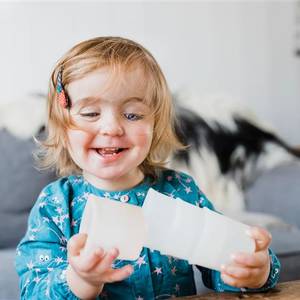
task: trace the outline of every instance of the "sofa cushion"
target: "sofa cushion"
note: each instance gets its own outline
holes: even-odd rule
[[[0,189],[1,193],[0,198],[0,248],[15,247],[20,239],[24,234],[26,230],[28,214],[39,193],[43,187],[55,178],[53,173],[40,172],[34,167],[34,163],[32,153],[35,148],[35,144],[33,139],[24,140],[16,138],[3,128],[0,132]]]
[[[283,228],[274,228],[270,230],[272,237],[272,242],[271,247],[279,258],[281,264],[281,268],[280,281],[283,282],[283,281],[298,280],[300,279],[300,230],[295,227],[287,227]]]
[[[0,282],[0,300],[15,300],[20,299],[19,286],[19,281],[18,276],[15,269],[14,264],[15,253],[15,249],[1,249],[0,252],[1,271]]]
[[[300,195],[300,166],[299,161],[294,163],[278,167],[258,177],[253,186],[247,191],[246,196],[247,209],[248,211],[265,213],[279,217],[284,220],[288,224],[293,225],[300,228],[300,224],[299,211],[300,203],[299,199]]]

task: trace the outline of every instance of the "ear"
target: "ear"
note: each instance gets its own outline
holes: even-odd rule
[[[258,157],[258,163],[257,161],[258,169],[262,171],[266,171],[282,165],[290,163],[294,161],[298,161],[298,157],[294,155],[294,153],[289,152],[286,148],[276,143],[268,142],[264,144],[264,149],[263,154]]]
[[[244,166],[246,158],[246,152],[244,147],[240,145],[232,152],[230,159],[230,165],[231,163],[230,169],[234,169],[239,168],[243,166]]]

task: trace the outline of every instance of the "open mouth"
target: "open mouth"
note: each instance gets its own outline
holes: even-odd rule
[[[98,151],[96,152],[102,156],[114,156],[127,149],[127,148],[108,147],[106,148],[98,148],[94,150]]]

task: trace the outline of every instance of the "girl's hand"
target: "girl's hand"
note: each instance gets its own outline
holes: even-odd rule
[[[249,234],[255,241],[256,247],[254,254],[241,253],[237,253],[233,255],[232,259],[232,263],[221,267],[221,277],[224,282],[229,285],[239,288],[259,288],[263,286],[266,282],[268,278],[270,270],[270,259],[268,251],[269,246],[272,238],[269,232],[264,229],[256,227],[252,227]]]
[[[86,242],[87,236],[86,234],[76,234],[68,241],[68,258],[69,264],[67,272],[67,280],[73,292],[82,298],[90,298],[90,294],[83,291],[88,290],[96,297],[102,290],[104,284],[111,282],[120,281],[130,276],[133,271],[133,267],[131,265],[127,265],[119,269],[113,269],[112,264],[119,254],[118,249],[114,248],[109,251],[110,252],[105,253],[102,248],[97,248],[87,253],[83,250]],[[79,290],[79,292],[75,291]]]

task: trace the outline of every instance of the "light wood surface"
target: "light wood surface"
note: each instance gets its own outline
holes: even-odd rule
[[[215,292],[204,295],[193,296],[177,298],[178,299],[186,300],[191,299],[196,300],[238,300],[242,299],[253,300],[263,299],[268,300],[300,300],[300,280],[295,281],[291,281],[277,284],[275,288],[267,292],[261,293],[219,293]]]

